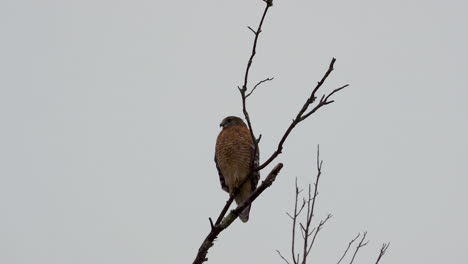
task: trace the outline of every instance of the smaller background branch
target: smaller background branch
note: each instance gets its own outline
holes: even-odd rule
[[[292,213],[286,213],[292,222],[291,235],[291,250],[289,259],[278,250],[276,250],[279,257],[287,264],[307,264],[311,257],[311,251],[313,246],[317,241],[318,234],[332,217],[330,213],[325,218],[321,220],[314,226],[315,215],[319,185],[322,173],[323,160],[320,159],[320,150],[317,146],[317,160],[316,158],[317,173],[313,185],[313,189],[311,184],[308,185],[307,197],[302,197],[301,194],[304,191],[299,188],[296,177],[295,186],[295,201]],[[361,238],[357,246],[355,247],[354,252],[349,262],[349,264],[353,263],[357,256],[359,251],[370,242],[366,241],[367,231],[362,234],[359,233],[350,241],[336,264],[344,263],[344,260],[355,242],[361,237]],[[389,246],[389,242],[382,245],[382,246],[376,261],[376,264],[380,261],[385,254]],[[297,248],[298,239],[297,232],[298,228],[300,230],[301,238],[301,249]],[[306,211],[305,215],[301,214]]]

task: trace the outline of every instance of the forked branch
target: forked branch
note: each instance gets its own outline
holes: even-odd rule
[[[256,170],[261,170],[270,164],[278,155],[282,153],[283,145],[289,135],[292,131],[298,124],[306,119],[313,114],[318,110],[323,107],[334,102],[331,98],[334,94],[349,86],[348,84],[347,84],[335,89],[330,93],[322,96],[316,105],[311,109],[308,108],[316,101],[317,97],[317,93],[333,70],[336,60],[337,59],[333,58],[330,63],[328,69],[322,78],[317,84],[313,90],[296,116],[296,118],[292,120],[292,122],[285,132],[278,144],[277,148],[274,152],[264,163],[259,166]]]
[[[296,178],[295,187],[295,199],[293,213],[286,213],[292,221],[291,252],[290,259],[286,258],[278,249],[276,251],[281,259],[287,264],[307,264],[310,258],[311,250],[316,241],[318,234],[326,223],[333,216],[329,213],[326,218],[322,220],[313,229],[311,224],[313,220],[317,201],[319,184],[322,173],[322,168],[323,162],[320,158],[320,152],[318,147],[317,150],[317,159],[316,163],[317,169],[317,173],[313,188],[309,183],[308,190],[308,195],[306,199],[302,198],[302,204],[298,203],[301,199],[300,194],[303,191],[299,189]],[[360,237],[361,239],[355,249],[349,264],[353,263],[360,249],[366,246],[369,241],[366,241],[367,232],[364,232],[362,237],[360,233],[350,241],[337,263],[340,264],[345,258],[354,242]],[[296,250],[297,236],[296,234],[298,227],[302,236],[302,249],[300,253]],[[389,246],[389,243],[384,243],[380,251],[380,253],[375,263],[378,264],[385,253]],[[304,208],[306,212],[305,222],[299,222],[299,217]]]
[[[267,166],[282,152],[283,146],[287,138],[294,128],[301,122],[306,119],[324,106],[335,102],[330,98],[335,94],[350,85],[347,84],[335,89],[330,94],[323,94],[318,103],[311,109],[308,108],[317,100],[317,93],[333,70],[336,59],[332,58],[328,69],[322,78],[317,84],[292,122],[285,132],[280,141],[275,152],[262,164],[254,169],[255,171],[261,170]],[[247,99],[255,90],[258,86],[265,82],[273,80],[273,77],[265,79],[259,82],[248,92],[249,73],[256,53],[259,36],[262,31],[262,27],[267,13],[269,9],[273,4],[273,0],[263,0],[266,4],[261,20],[256,30],[248,27],[254,34],[254,39],[251,52],[244,75],[244,81],[242,86],[238,88],[241,96],[243,113],[250,131],[251,136],[255,146],[255,153],[257,153],[258,147],[258,140],[256,139],[249,113],[248,112],[246,103]]]
[[[248,27],[255,35],[251,52],[246,68],[244,75],[244,81],[242,86],[237,88],[241,94],[242,102],[242,107],[245,118],[250,131],[251,136],[255,146],[254,153],[257,153],[258,149],[258,141],[255,136],[253,128],[247,108],[246,103],[247,98],[251,95],[258,86],[264,82],[273,80],[273,78],[268,78],[258,83],[254,87],[249,93],[247,93],[248,89],[248,80],[250,71],[256,52],[257,45],[260,34],[262,31],[262,27],[266,16],[269,9],[273,4],[273,0],[264,0],[265,4],[266,3],[264,11],[256,31],[249,27]]]
[[[272,185],[283,166],[283,164],[279,162],[273,169],[265,179],[260,185],[248,198],[229,213],[226,217],[222,218],[221,222],[213,225],[209,233],[202,243],[198,251],[198,253],[193,262],[193,264],[200,264],[208,260],[206,256],[209,250],[214,244],[215,240],[221,232],[231,225],[233,221],[237,218],[242,211],[254,201],[258,198],[258,196],[270,186]]]
[[[362,237],[361,240],[356,248],[351,260],[349,264],[352,264],[359,250],[363,247],[367,245],[369,241],[364,242],[366,238],[367,232],[368,231],[364,232]]]
[[[338,264],[340,264],[343,259],[344,259],[352,244],[359,238],[360,234],[359,232],[358,235],[353,239],[349,242],[347,247],[343,254],[337,263]]]
[[[391,243],[384,243],[381,248],[380,252],[375,264],[378,264],[381,259],[385,254],[390,244]]]
[[[319,181],[322,174],[322,166],[323,162],[320,158],[320,152],[318,147],[317,149],[317,159],[316,163],[317,167],[317,173],[314,185],[314,190],[309,184],[307,199],[302,198],[302,203],[299,207],[299,202],[300,198],[299,195],[302,191],[298,187],[296,178],[295,189],[295,196],[294,211],[292,214],[286,213],[292,219],[291,246],[291,263],[296,264],[307,264],[307,259],[316,240],[318,234],[326,223],[332,216],[330,213],[325,219],[321,220],[316,227],[312,228],[312,222],[314,215],[316,202],[318,194]],[[302,244],[303,248],[301,253],[296,252],[296,239],[297,227],[300,231],[302,236]],[[299,217],[304,208],[306,210],[305,221],[299,223]],[[277,252],[282,259],[287,263],[289,262],[281,253],[278,249]]]

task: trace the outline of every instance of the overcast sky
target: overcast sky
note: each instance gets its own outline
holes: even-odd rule
[[[228,196],[221,190],[213,158],[215,141],[221,119],[228,115],[242,116],[240,98],[236,86],[241,84],[253,37],[247,26],[256,27],[264,6],[261,0],[217,1],[106,0],[50,1],[1,0],[0,8],[0,263],[13,264],[191,263],[201,242],[209,231],[208,217],[216,217]],[[274,250],[289,254],[290,221],[286,214],[293,206],[295,177],[304,188],[315,176],[315,148],[319,143],[324,164],[316,215],[318,220],[330,213],[334,215],[319,235],[317,245],[312,252],[315,263],[336,263],[349,241],[359,232],[368,231],[369,245],[361,250],[355,263],[374,263],[382,242],[392,242],[382,263],[461,263],[466,258],[468,230],[467,190],[468,174],[468,2],[464,0],[327,1],[277,0],[267,16],[251,75],[252,84],[269,76],[276,79],[257,90],[248,102],[255,132],[264,135],[260,146],[263,159],[272,153],[280,137],[316,83],[326,70],[332,57],[336,57],[335,70],[324,87],[324,93],[349,82],[350,87],[335,96],[336,102],[324,108],[296,129],[286,142],[283,154],[277,159],[286,165],[275,183],[254,203],[248,224],[237,221],[221,235],[209,253],[209,263],[283,263]]]

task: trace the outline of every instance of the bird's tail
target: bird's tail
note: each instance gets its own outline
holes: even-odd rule
[[[248,207],[247,207],[240,213],[239,217],[241,220],[241,221],[245,223],[246,222],[249,220],[249,214],[251,206],[250,204]]]
[[[250,182],[246,182],[242,187],[239,192],[235,197],[235,200],[238,205],[240,204],[250,196],[251,192],[251,186]],[[239,218],[240,218],[242,222],[247,222],[249,219],[249,214],[251,207],[251,205],[250,205],[247,207],[240,213]]]

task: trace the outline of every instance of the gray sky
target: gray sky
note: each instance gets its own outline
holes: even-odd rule
[[[221,189],[213,160],[215,140],[221,119],[227,115],[241,115],[240,97],[236,88],[241,82],[253,36],[246,26],[256,26],[263,8],[263,1],[19,1],[0,1],[0,262],[9,264],[44,263],[191,263],[198,247],[209,230],[208,216],[215,217],[228,197]],[[335,214],[320,234],[318,243],[312,254],[317,263],[335,263],[351,238],[359,232],[368,231],[369,245],[362,250],[355,263],[370,263],[375,260],[382,242],[391,241],[391,247],[382,263],[458,263],[465,258],[468,216],[466,207],[468,178],[468,90],[467,1],[398,0],[390,1],[297,1],[277,1],[266,19],[251,77],[252,83],[274,75],[275,80],[257,90],[248,103],[256,132],[263,134],[261,151],[263,159],[272,152],[279,138],[333,57],[337,58],[336,69],[324,88],[326,92],[348,82],[352,86],[335,96],[336,102],[299,126],[289,138],[279,159],[285,166],[275,184],[254,204],[248,224],[236,221],[230,229],[223,233],[209,254],[210,263],[283,263],[274,250],[289,254],[290,221],[284,212],[292,208],[294,177],[304,186],[314,179],[316,145],[320,144],[324,166],[316,217]]]

